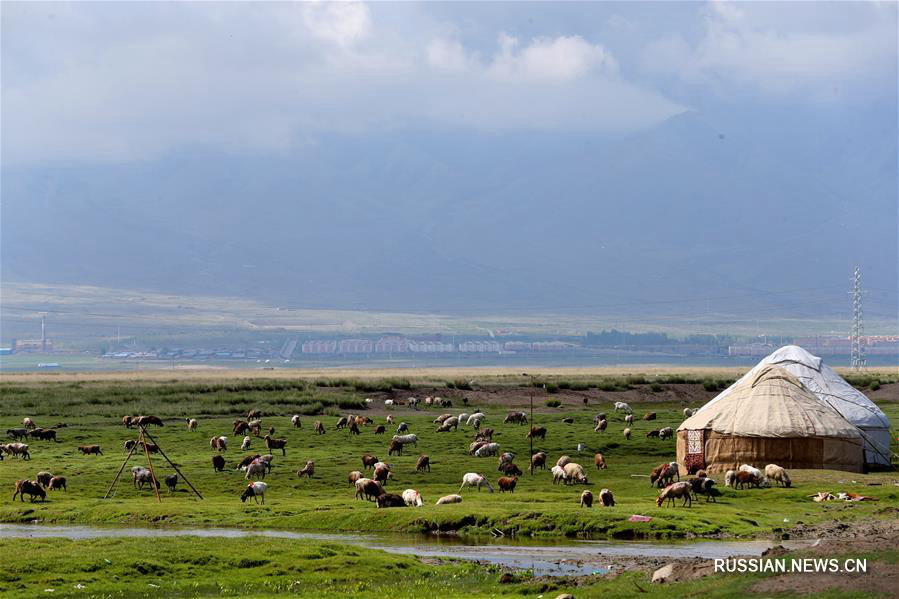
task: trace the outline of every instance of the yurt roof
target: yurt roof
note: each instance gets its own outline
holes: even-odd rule
[[[721,434],[752,437],[832,437],[861,440],[862,435],[857,428],[829,406],[823,403],[795,377],[782,367],[773,365],[766,365],[749,378],[745,377],[733,386],[730,393],[711,402],[681,424],[678,430],[708,429]]]

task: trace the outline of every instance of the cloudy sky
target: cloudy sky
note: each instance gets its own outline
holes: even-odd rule
[[[891,2],[542,4],[476,3],[71,3],[2,3],[2,83],[3,159],[5,165],[82,161],[117,162],[153,158],[176,149],[207,146],[276,150],[313,142],[322,131],[358,132],[395,127],[429,129],[468,128],[484,132],[519,130],[632,132],[688,110],[711,110],[732,105],[769,107],[831,104],[852,111],[896,97],[896,4]]]

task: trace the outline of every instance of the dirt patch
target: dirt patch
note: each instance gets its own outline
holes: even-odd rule
[[[800,524],[789,530],[790,538],[799,539],[820,539],[820,543],[810,549],[815,553],[844,553],[848,550],[855,552],[874,551],[889,547],[899,547],[899,520],[890,516],[894,515],[890,507],[882,510],[887,519],[869,518],[848,522],[831,521],[813,525]]]
[[[843,591],[866,592],[885,597],[895,596],[899,583],[899,565],[869,562],[867,573],[858,574],[818,573],[797,573],[785,574],[767,578],[753,585],[752,591],[765,595],[769,593],[793,593],[802,594],[819,593],[830,590]]]

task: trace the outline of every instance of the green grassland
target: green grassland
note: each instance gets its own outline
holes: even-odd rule
[[[437,497],[458,491],[464,472],[480,472],[496,484],[497,458],[474,458],[467,451],[474,432],[462,426],[458,432],[436,433],[432,419],[441,412],[484,411],[502,449],[517,453],[516,463],[525,471],[530,450],[525,427],[501,424],[507,408],[480,398],[467,407],[457,402],[453,409],[394,410],[396,421],[406,421],[420,441],[403,456],[387,456],[388,435],[375,435],[373,426],[364,428],[358,437],[334,428],[339,413],[364,412],[364,392],[406,387],[409,381],[318,381],[251,381],[206,383],[0,383],[0,430],[19,425],[26,414],[45,427],[64,420],[69,426],[59,430],[59,443],[31,440],[31,461],[7,458],[0,465],[0,489],[12,496],[14,481],[44,470],[68,477],[68,492],[52,492],[45,503],[0,501],[0,522],[16,522],[224,526],[342,531],[449,532],[475,536],[499,529],[508,535],[643,538],[702,536],[753,536],[782,532],[797,523],[864,517],[887,505],[899,505],[899,492],[890,473],[854,474],[830,471],[793,471],[794,487],[735,491],[724,488],[717,503],[694,502],[691,508],[657,508],[647,474],[657,464],[674,458],[674,442],[645,437],[647,430],[681,423],[683,402],[641,402],[630,442],[622,438],[623,417],[614,415],[609,402],[586,406],[567,398],[559,408],[546,409],[545,400],[562,396],[540,391],[536,421],[549,429],[545,441],[535,440],[534,449],[547,451],[551,463],[565,453],[586,467],[594,493],[605,487],[614,491],[616,507],[583,509],[577,505],[582,486],[553,485],[549,471],[524,472],[513,495],[463,490],[464,501],[459,505],[434,506]],[[137,434],[121,426],[120,417],[125,414],[152,413],[168,418],[167,426],[149,431],[204,496],[202,501],[193,496],[184,484],[158,504],[149,489],[135,490],[126,474],[111,499],[102,498],[124,458],[123,443]],[[265,506],[241,503],[239,495],[246,482],[234,465],[245,454],[231,433],[231,421],[252,406],[264,410],[263,424],[288,439],[287,456],[276,455]],[[367,451],[394,465],[395,475],[387,491],[420,490],[427,504],[422,508],[376,509],[373,503],[355,499],[346,474],[363,468],[359,457]],[[808,497],[821,490],[859,492],[879,498],[880,502],[816,504]],[[213,473],[209,437],[222,434],[230,438],[226,472]],[[592,416],[599,410],[609,413],[610,423],[606,433],[593,433]],[[295,471],[311,458],[317,468],[313,480],[299,479]],[[413,466],[420,452],[431,456],[432,472],[416,473]],[[83,456],[75,450],[80,444],[100,444],[103,456]],[[190,415],[200,418],[200,430],[191,434],[179,418]],[[609,468],[598,472],[593,465],[593,450],[604,453]],[[288,418],[293,413],[305,414],[302,429],[292,429]],[[899,403],[886,402],[882,405],[893,420],[899,419]],[[325,436],[315,435],[311,424],[320,418],[329,429]],[[153,461],[162,476],[173,471],[158,455]],[[653,517],[649,523],[629,523],[632,513]],[[638,416],[650,410],[658,413],[656,422],[643,422]],[[255,438],[251,452],[266,453],[261,439]],[[384,422],[383,411],[371,411],[376,423]],[[577,454],[577,443],[586,443],[591,451]],[[134,457],[128,467],[146,460]]]
[[[567,591],[579,599],[641,597],[669,599],[673,597],[731,597],[755,594],[752,587],[768,575],[719,574],[696,580],[663,585],[650,584],[644,571],[629,571],[614,575],[577,577],[535,578],[528,572],[517,572],[510,582],[500,583],[500,572],[494,567],[452,560],[425,560],[342,544],[269,538],[207,539],[172,537],[160,539],[103,539],[79,541],[60,539],[30,539],[0,540],[0,549],[4,556],[0,577],[0,597],[18,598],[57,597],[209,597],[216,596],[267,597],[286,595],[317,597],[391,597],[402,598],[437,597],[554,597]],[[821,598],[882,598],[883,593],[860,581],[854,591],[821,589],[806,595]],[[894,549],[869,554],[852,554],[876,563],[896,565],[899,555]]]

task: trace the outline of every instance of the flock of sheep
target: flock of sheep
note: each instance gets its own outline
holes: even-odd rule
[[[239,497],[244,502],[251,498],[264,504],[268,484],[262,481],[271,470],[275,451],[280,450],[286,456],[287,439],[274,437],[274,427],[263,429],[260,410],[251,410],[245,419],[234,420],[232,428],[234,435],[244,435],[240,450],[249,451],[254,436],[261,437],[269,454],[248,454],[236,465],[248,482]],[[485,413],[478,411],[454,415],[446,412],[433,420],[437,433],[456,431],[461,424],[474,430],[475,436],[467,451],[473,457],[498,457],[498,470],[502,475],[496,482],[500,492],[513,494],[522,471],[514,462],[515,453],[501,451],[500,444],[493,441],[494,429],[481,426],[488,420]],[[406,489],[400,495],[387,492],[385,488],[393,475],[393,466],[366,452],[362,457],[362,469],[349,472],[348,482],[355,490],[356,498],[374,501],[379,508],[412,506],[421,507],[425,502],[417,489]],[[682,505],[692,505],[693,495],[703,495],[712,502],[718,493],[714,482],[703,470],[687,481],[680,481],[678,462],[665,462],[652,470],[649,484],[658,486],[657,506],[674,505],[674,499],[683,499]],[[734,488],[769,486],[771,479],[789,488],[791,483],[787,471],[771,463],[762,471],[747,464],[725,474],[725,485]],[[29,495],[31,500],[46,498],[45,489],[66,489],[66,478],[42,470],[34,480],[18,480],[13,498]],[[563,454],[550,470],[554,484],[588,484],[588,476],[583,466]],[[486,476],[477,472],[464,473],[458,492],[438,498],[436,505],[460,503],[465,488],[495,492]],[[399,422],[388,446],[388,455],[401,455],[408,446],[417,447],[418,436],[409,432],[409,423]],[[37,428],[31,418],[24,418],[22,429],[10,429],[6,432],[15,439],[56,439],[55,430]],[[371,417],[348,415],[338,418],[335,429],[346,429],[352,434],[361,434],[360,428],[375,424]],[[212,458],[213,469],[218,473],[227,467],[222,453],[228,449],[228,436],[217,435],[210,438],[210,448],[217,453]],[[131,469],[134,488],[141,489],[146,485],[161,487],[155,473],[140,465]],[[127,428],[165,425],[160,418],[153,416],[124,416],[121,423]],[[14,457],[30,458],[27,444],[16,442],[0,446],[0,461],[5,453]],[[624,437],[630,439],[634,411],[625,402],[615,402],[614,411],[624,413]],[[539,450],[530,457],[529,470],[546,469],[547,454]],[[503,424],[528,425],[528,419],[524,412],[512,411],[504,419]],[[315,460],[309,460],[296,473],[299,478],[313,478],[315,471]],[[612,490],[604,488],[599,493],[599,503],[606,507],[615,506]],[[421,401],[411,397],[406,403],[388,399],[384,403],[387,409],[406,404],[417,410]],[[608,427],[607,414],[601,413],[594,418],[594,431],[603,433]],[[417,460],[416,471],[430,473],[430,457],[422,453]],[[648,432],[646,437],[673,438],[672,428],[667,427]],[[594,501],[593,493],[586,489],[580,496],[580,506],[591,508]],[[387,414],[384,424],[376,425],[374,434],[384,434],[387,426],[395,425],[393,414]],[[526,437],[545,439],[546,428],[531,426]],[[77,448],[85,455],[102,454],[99,445],[84,445]],[[163,477],[170,492],[175,490],[179,476],[173,474]],[[426,405],[448,406],[447,400],[427,397],[422,402]],[[593,462],[598,471],[606,468],[605,457],[596,452]],[[197,432],[200,424],[196,418],[186,418],[188,432]],[[322,420],[316,420],[312,429],[319,435],[328,434]],[[291,427],[299,429],[304,425],[299,414],[290,417]],[[126,451],[134,451],[139,441],[132,439],[123,444]],[[144,441],[145,451],[152,453],[160,452],[157,445]],[[657,414],[650,412],[642,418],[648,421],[655,420]],[[689,417],[694,411],[686,408],[683,417]],[[587,448],[579,443],[578,452]]]

